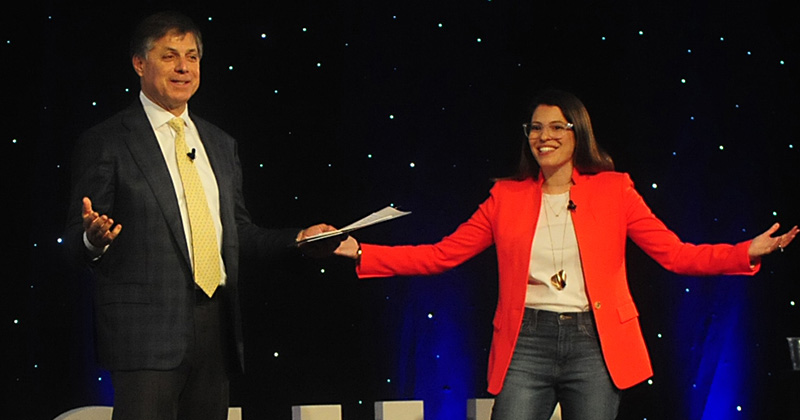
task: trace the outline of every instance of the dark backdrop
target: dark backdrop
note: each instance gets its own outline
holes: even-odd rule
[[[205,42],[201,87],[189,107],[239,139],[248,204],[257,222],[267,226],[305,226],[323,221],[341,226],[389,204],[413,211],[411,216],[357,233],[360,240],[389,244],[430,242],[450,232],[486,198],[492,179],[512,172],[532,96],[547,86],[574,91],[589,107],[600,144],[612,154],[619,170],[629,172],[654,212],[686,241],[743,241],[775,223],[798,224],[798,61],[798,3],[709,1],[699,2],[574,1],[556,2],[484,0],[408,2],[304,0],[287,2],[140,2],[126,6],[108,2],[23,2],[0,14],[0,71],[3,101],[1,166],[6,214],[6,287],[1,302],[2,408],[14,418],[50,419],[72,407],[113,402],[108,374],[94,364],[90,278],[66,264],[59,241],[65,218],[71,147],[79,133],[137,100],[138,82],[127,54],[128,35],[135,22],[155,10],[178,7],[200,24]],[[486,397],[485,369],[496,291],[496,263],[491,250],[441,277],[356,281],[351,262],[333,259],[247,264],[243,289],[248,374],[235,378],[232,398],[249,419],[289,419],[292,404],[342,404],[345,419],[372,419],[375,400],[424,399],[426,419],[464,419],[466,398]],[[629,264],[631,283],[654,364],[654,379],[625,392],[620,419],[761,419],[798,411],[799,378],[791,370],[785,336],[800,335],[797,246],[783,254],[770,256],[756,277],[689,278],[668,273],[631,246]]]

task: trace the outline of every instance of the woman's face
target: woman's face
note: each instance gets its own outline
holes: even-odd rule
[[[539,105],[533,113],[530,124],[532,128],[528,140],[533,156],[546,175],[563,168],[572,171],[572,161],[575,149],[575,135],[571,125],[567,121],[559,107],[547,105]]]

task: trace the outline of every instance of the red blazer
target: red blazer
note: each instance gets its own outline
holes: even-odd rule
[[[572,215],[581,257],[588,298],[595,318],[606,365],[616,386],[621,389],[633,386],[652,376],[652,369],[638,321],[638,312],[629,291],[626,273],[626,238],[630,238],[653,259],[670,271],[691,275],[754,274],[759,267],[750,267],[748,254],[749,240],[738,244],[698,245],[684,243],[654,215],[634,188],[627,173],[605,172],[594,175],[582,175],[575,172],[570,197],[577,206]],[[455,232],[433,245],[405,246],[392,247],[362,244],[363,253],[356,272],[360,278],[437,274],[458,265],[495,243],[497,252],[499,276],[499,295],[493,323],[494,329],[488,367],[488,391],[495,394],[500,392],[510,363],[523,318],[532,242],[539,214],[542,193],[540,180],[500,181],[493,186],[490,196],[466,222],[459,226]]]

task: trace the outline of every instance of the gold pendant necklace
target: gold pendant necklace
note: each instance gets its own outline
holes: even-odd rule
[[[551,277],[551,283],[557,290],[561,291],[566,287],[566,283],[567,277],[565,271],[562,269],[555,274]]]
[[[552,227],[549,220],[548,207],[558,217],[561,213],[556,213],[552,208],[545,194],[541,197],[546,201],[545,210],[546,221],[548,226],[548,232],[550,239],[552,259],[554,270],[558,270],[550,279],[551,283],[555,289],[561,291],[566,287],[567,277],[565,270],[563,269],[563,265],[565,241],[565,236],[567,225],[566,221],[564,222],[564,226],[562,234],[561,251],[561,261],[560,265],[562,268],[560,269],[556,266],[554,245],[552,237]]]
[[[557,212],[553,207],[550,201],[547,197],[547,194],[543,194],[543,198],[547,206],[557,218],[567,209],[567,206],[563,206],[561,210]]]

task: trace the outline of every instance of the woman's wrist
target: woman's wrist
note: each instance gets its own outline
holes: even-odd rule
[[[349,258],[359,262],[362,254],[361,244],[353,237],[349,237],[340,243],[338,248],[334,251],[335,255]]]

